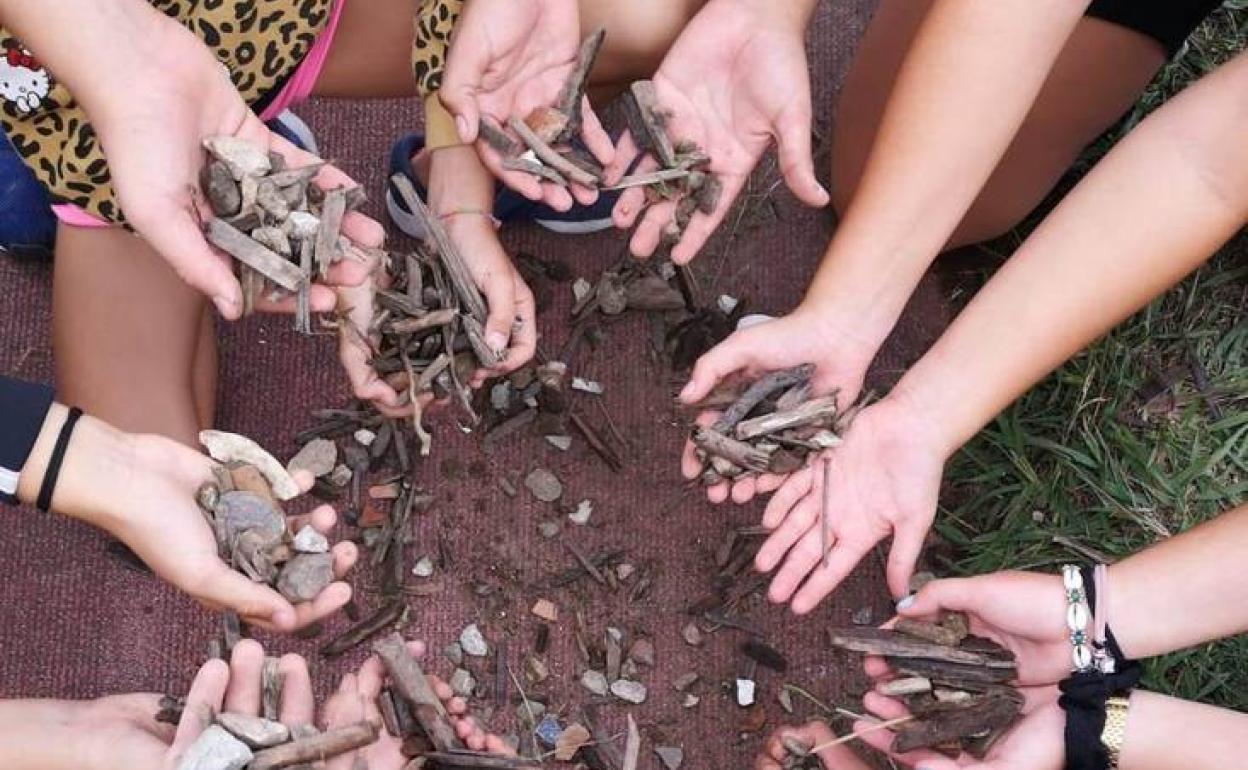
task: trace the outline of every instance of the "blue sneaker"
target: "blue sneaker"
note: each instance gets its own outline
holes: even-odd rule
[[[319,148],[311,128],[300,118],[290,110],[285,110],[266,124],[271,131],[286,139],[301,149],[319,157]]]
[[[531,221],[548,230],[563,234],[586,234],[609,229],[614,226],[611,213],[619,197],[619,191],[602,192],[595,203],[589,206],[574,205],[568,212],[559,212],[540,202],[531,201],[503,185],[497,184],[492,215],[501,222],[518,221]],[[411,159],[424,148],[424,135],[412,133],[402,138],[392,147],[389,164],[390,176],[401,174],[408,178],[422,200],[427,200],[427,191],[413,173]],[[387,184],[386,205],[390,219],[403,233],[422,241],[427,235],[423,226],[406,206],[393,185]]]
[[[47,192],[23,161],[7,137],[0,136],[0,250],[24,259],[50,259],[54,248],[57,220],[51,208],[51,200]]]

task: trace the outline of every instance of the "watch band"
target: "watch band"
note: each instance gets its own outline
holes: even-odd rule
[[[1129,696],[1113,696],[1106,701],[1105,723],[1100,738],[1108,757],[1108,767],[1112,770],[1118,769],[1122,749],[1125,741],[1127,719],[1130,703]]]

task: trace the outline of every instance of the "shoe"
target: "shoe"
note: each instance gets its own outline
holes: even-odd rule
[[[51,259],[55,242],[57,220],[51,208],[51,200],[47,192],[24,162],[7,137],[0,136],[0,249],[22,259],[41,260]]]
[[[288,109],[284,111],[266,123],[269,129],[298,147],[316,156],[320,156],[319,148],[311,128],[298,116]]]
[[[619,196],[619,190],[601,193],[597,201],[590,206],[574,205],[568,212],[559,212],[540,202],[531,201],[503,185],[497,184],[492,214],[499,222],[532,221],[550,231],[563,234],[586,234],[613,228],[611,213]],[[390,176],[400,174],[407,177],[422,200],[427,200],[427,191],[414,174],[411,161],[425,146],[423,135],[413,133],[402,138],[392,147],[389,164]],[[386,205],[391,221],[406,234],[422,241],[427,235],[422,224],[406,206],[392,184],[387,184]]]

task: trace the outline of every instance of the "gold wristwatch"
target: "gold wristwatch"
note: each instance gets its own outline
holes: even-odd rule
[[[1102,744],[1106,750],[1109,759],[1108,766],[1111,770],[1116,770],[1119,765],[1120,756],[1125,739],[1128,712],[1130,703],[1129,695],[1112,697],[1107,700],[1105,722],[1100,738]]]

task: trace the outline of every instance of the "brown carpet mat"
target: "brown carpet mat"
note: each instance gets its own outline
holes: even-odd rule
[[[492,642],[507,641],[510,664],[518,670],[532,643],[536,621],[527,610],[541,594],[563,610],[550,642],[551,680],[539,690],[556,711],[568,713],[585,698],[571,627],[573,609],[583,608],[592,633],[611,625],[655,638],[658,666],[640,675],[651,694],[643,707],[609,703],[602,711],[611,730],[619,729],[630,709],[648,737],[641,767],[660,766],[649,748],[657,743],[684,746],[690,768],[744,767],[760,736],[740,733],[751,716],[734,705],[728,686],[746,663],[737,646],[747,637],[740,631],[721,630],[696,650],[680,639],[685,607],[711,587],[714,550],[730,527],[758,523],[761,505],[713,507],[679,479],[677,458],[685,427],[671,406],[671,374],[648,357],[646,320],[630,317],[607,327],[608,341],[599,350],[582,349],[575,373],[604,382],[606,403],[635,447],[625,471],[613,475],[579,443],[567,454],[531,437],[513,437],[489,454],[444,416],[436,419],[435,453],[419,472],[419,481],[437,491],[437,503],[419,522],[409,558],[435,553],[438,538],[453,561],[441,574],[446,589],[437,597],[411,600],[412,622],[407,632],[440,650],[469,622],[479,622]],[[83,526],[25,509],[0,508],[7,588],[0,602],[0,697],[85,697],[131,691],[184,692],[217,627],[216,619],[156,580],[129,570],[105,554],[105,538]],[[309,409],[344,404],[347,393],[328,337],[306,339],[293,335],[285,318],[262,317],[221,328],[220,427],[253,436],[285,458],[295,451],[291,436],[308,422]],[[714,279],[713,290],[747,298],[761,312],[781,313],[796,301],[832,229],[830,214],[801,207],[780,187],[771,196],[756,195],[734,236],[721,232],[696,264],[705,286]],[[799,697],[797,717],[785,717],[775,699],[783,682],[797,683],[825,702],[841,702],[858,670],[825,648],[823,629],[868,606],[882,619],[888,608],[880,562],[871,558],[810,618],[799,619],[759,598],[740,617],[790,658],[788,675],[757,672],[767,728],[814,713]],[[637,604],[588,581],[546,593],[531,586],[571,563],[559,540],[543,540],[537,523],[558,513],[526,494],[509,499],[495,483],[499,474],[540,466],[554,470],[565,481],[565,501],[594,500],[590,527],[566,527],[562,536],[587,550],[624,549],[633,564],[654,566],[656,577],[652,595]],[[377,216],[388,148],[397,135],[420,124],[415,102],[312,104],[301,111],[317,131],[324,156],[336,159],[370,191]],[[50,267],[0,260],[0,372],[50,382]],[[874,3],[868,0],[822,4],[811,36],[818,128],[827,137],[833,98]],[[929,275],[871,376],[876,387],[896,377],[947,323],[946,290]],[[565,261],[590,278],[618,259],[625,237],[615,232],[586,237],[555,237],[533,227],[514,227],[504,233],[507,247]],[[315,655],[319,640],[267,640],[272,652],[298,651],[310,656],[320,694],[361,660],[361,651],[334,662]],[[544,345],[555,350],[567,336],[568,285],[558,285],[541,319]],[[669,683],[687,670],[701,673],[701,705],[687,712]],[[366,592],[373,579],[367,567],[353,577],[365,611],[378,601]],[[774,182],[774,164],[753,185],[756,193]],[[478,680],[492,682],[492,667],[478,666]],[[510,715],[490,721],[495,728],[511,729]],[[440,657],[432,669],[448,675],[451,667]],[[347,625],[339,616],[325,634]]]

